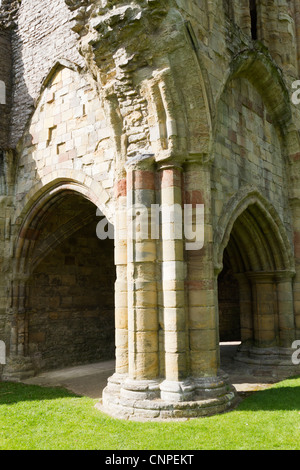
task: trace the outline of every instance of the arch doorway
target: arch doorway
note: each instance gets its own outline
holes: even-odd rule
[[[249,201],[239,208],[238,215],[228,227],[221,244],[223,260],[223,268],[218,277],[219,333],[221,342],[231,342],[240,343],[237,352],[236,358],[244,362],[257,363],[263,365],[273,360],[277,360],[284,351],[291,348],[294,336],[293,288],[292,283],[294,271],[289,261],[289,251],[288,242],[285,238],[279,226],[279,220],[275,220],[259,201]]]
[[[115,354],[114,297],[115,270],[114,263],[114,243],[113,239],[99,240],[96,234],[97,225],[100,220],[96,207],[91,201],[81,194],[71,190],[64,190],[49,198],[29,222],[21,235],[23,240],[19,262],[23,269],[22,280],[18,287],[18,310],[23,313],[18,319],[18,350],[33,363],[35,374],[43,371],[113,359]],[[24,297],[19,294],[24,291]]]

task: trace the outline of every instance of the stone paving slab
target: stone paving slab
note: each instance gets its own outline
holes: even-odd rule
[[[43,373],[33,378],[24,380],[24,383],[34,385],[54,387],[63,387],[77,394],[87,396],[96,399],[100,399],[102,395],[102,391],[107,384],[107,379],[114,373],[115,367],[115,361],[107,361],[98,363],[74,367]]]
[[[94,399],[100,399],[102,396],[102,390],[106,387],[108,378],[114,373],[116,363],[112,360],[104,362],[67,368],[43,373],[33,378],[27,379],[23,383],[35,385],[63,387],[77,394],[87,396]],[[268,388],[271,384],[277,382],[273,377],[263,376],[258,377],[248,374],[243,365],[236,363],[233,358],[239,343],[231,343],[221,344],[221,358],[222,370],[229,375],[230,381],[241,395]]]

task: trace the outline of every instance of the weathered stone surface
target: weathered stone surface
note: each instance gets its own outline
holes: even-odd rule
[[[0,370],[3,379],[18,380],[42,369],[116,357],[116,371],[103,395],[103,410],[128,419],[182,419],[224,412],[234,404],[234,392],[220,374],[219,339],[242,341],[237,359],[252,367],[281,377],[299,372],[299,366],[292,364],[292,342],[300,336],[300,137],[300,106],[290,100],[300,72],[300,9],[298,0],[269,2],[261,0],[255,11],[247,1],[145,0],[50,0],[2,0],[0,8],[0,338],[6,344],[8,361]],[[177,221],[159,212],[162,206],[190,207],[193,224],[201,225],[202,240],[196,249],[184,219]],[[198,205],[204,206],[204,221],[196,219]],[[158,205],[158,216],[154,221],[152,205]],[[130,217],[133,203],[135,211],[134,223]]]

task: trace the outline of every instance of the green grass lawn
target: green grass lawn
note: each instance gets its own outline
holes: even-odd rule
[[[226,414],[182,422],[154,423],[140,423],[114,420],[101,413],[94,408],[96,401],[85,397],[79,397],[63,389],[42,387],[8,383],[0,383],[0,450],[56,450],[193,450],[216,450],[235,449],[248,450],[265,449],[300,450],[300,378],[293,378],[275,385],[267,390],[256,392],[241,402],[238,408]]]

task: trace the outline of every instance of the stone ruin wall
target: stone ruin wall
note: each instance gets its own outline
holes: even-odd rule
[[[2,185],[4,215],[0,221],[3,255],[3,270],[0,281],[0,335],[8,339],[13,321],[13,311],[10,300],[14,243],[29,204],[41,194],[42,189],[57,179],[72,178],[87,186],[106,215],[112,218],[118,201],[114,199],[113,186],[124,174],[124,161],[142,153],[154,153],[159,161],[172,157],[181,164],[183,159],[198,158],[211,165],[211,174],[193,173],[192,165],[185,173],[186,188],[196,188],[196,178],[203,182],[203,191],[186,190],[185,197],[206,203],[210,219],[206,227],[210,245],[198,259],[210,266],[203,275],[212,276],[212,237],[232,199],[245,186],[254,187],[274,206],[287,232],[290,243],[299,238],[298,205],[291,209],[289,199],[298,197],[299,127],[299,109],[293,108],[288,117],[289,97],[282,90],[291,90],[292,83],[299,75],[299,14],[297,2],[278,1],[276,10],[270,8],[266,0],[260,1],[258,33],[263,45],[253,45],[249,9],[245,0],[239,2],[190,0],[135,2],[133,13],[128,6],[130,2],[122,2],[127,16],[114,8],[118,2],[52,0],[51,7],[37,0],[12,3],[11,15],[3,20],[5,26],[0,54],[5,50],[4,43],[11,35],[12,75],[12,94],[8,83],[8,99],[11,104],[9,133],[1,137],[14,151],[5,162],[7,166],[6,178]],[[193,291],[194,311],[214,309],[212,280],[202,279],[209,287],[201,298]],[[37,355],[47,348],[38,330],[33,327],[30,348]],[[213,328],[203,339],[202,349],[214,349],[215,332]],[[60,279],[57,286],[46,289],[58,302],[66,280]],[[242,50],[247,52],[240,59],[249,65],[253,57],[257,67],[251,77],[247,67],[235,62]],[[287,140],[277,130],[288,119],[295,124],[286,131]],[[37,295],[32,295],[30,307],[37,316],[39,307]],[[201,338],[200,326],[192,321],[194,338]],[[41,272],[34,271],[33,289],[39,285]],[[299,281],[295,289],[295,306],[299,305]],[[193,355],[198,355],[198,343],[195,339]],[[159,355],[164,356],[162,335]],[[108,28],[118,20],[121,26]],[[120,262],[119,273],[126,266]],[[122,285],[124,272],[118,281]]]

